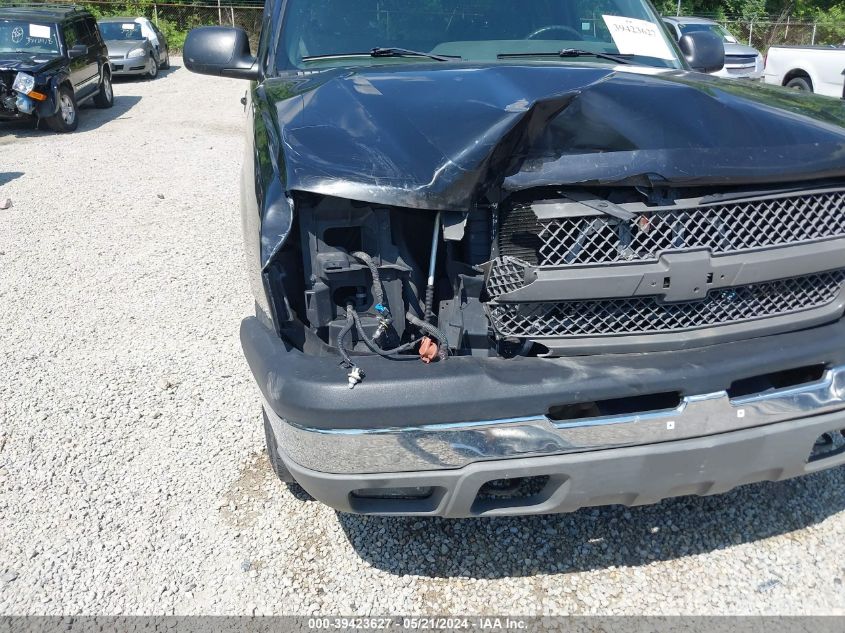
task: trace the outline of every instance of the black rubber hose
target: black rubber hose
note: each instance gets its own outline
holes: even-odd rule
[[[384,350],[378,347],[374,341],[368,336],[364,330],[357,313],[353,312],[353,318],[359,337],[371,351],[385,358],[391,358],[398,354],[412,350],[419,343],[421,339],[417,339],[393,349],[388,350]]]
[[[338,347],[344,363],[348,366],[355,367],[355,366],[345,348],[345,339],[349,334],[354,326],[356,313],[354,311],[351,302],[347,307],[346,323],[340,332],[338,340]]]
[[[438,328],[432,324],[418,318],[409,311],[406,315],[406,319],[412,324],[418,327],[439,341],[444,350],[448,353],[449,345],[446,335]]]
[[[372,278],[372,289],[375,305],[384,305],[384,296],[381,283],[379,271],[373,260],[367,253],[361,252],[353,252],[351,255],[355,258],[361,261],[369,268]]]

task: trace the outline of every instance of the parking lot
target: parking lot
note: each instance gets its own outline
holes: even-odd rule
[[[270,614],[489,613],[491,609],[517,614],[845,613],[845,564],[838,553],[845,536],[845,467],[787,482],[746,487],[723,496],[681,498],[642,508],[607,507],[558,516],[454,521],[340,515],[275,480],[265,454],[257,389],[239,350],[238,323],[253,307],[243,263],[238,190],[244,119],[240,100],[247,83],[191,75],[177,58],[155,81],[119,81],[113,109],[82,108],[78,132],[61,136],[20,124],[0,126],[0,207],[8,197],[14,206],[0,212],[0,521],[0,614]]]

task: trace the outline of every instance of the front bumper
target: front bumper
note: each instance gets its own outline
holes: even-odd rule
[[[280,456],[298,483],[316,499],[338,510],[357,513],[442,516],[456,518],[464,517],[553,513],[574,511],[582,507],[616,504],[631,506],[655,503],[665,498],[688,495],[709,495],[726,492],[736,486],[763,481],[778,481],[845,464],[845,452],[835,452],[814,462],[808,459],[817,438],[824,433],[837,433],[845,427],[845,413],[840,412],[717,435],[665,443],[572,454],[478,462],[459,469],[369,474],[331,474],[303,467],[295,462],[282,449]],[[481,493],[489,481],[535,478],[542,483],[540,488],[523,497],[488,497]],[[398,488],[413,490],[430,489],[427,497],[410,499],[361,497],[361,491]],[[327,454],[324,462],[335,463],[334,455]],[[275,428],[281,421],[271,420]]]
[[[143,75],[147,73],[149,68],[149,58],[145,57],[128,59],[118,60],[110,60],[112,75],[118,76]]]
[[[732,398],[727,391],[684,397],[677,407],[618,415],[597,415],[557,422],[546,415],[519,418],[374,429],[370,428],[332,430],[307,428],[283,420],[265,403],[265,408],[281,447],[290,459],[303,467],[338,474],[352,474],[432,470],[461,468],[477,462],[525,457],[542,457],[662,443],[726,433],[836,412],[845,416],[845,366],[826,370],[821,379],[790,388],[767,390],[759,394]]]
[[[845,455],[833,453],[811,462],[813,445],[822,434],[845,430],[845,321],[779,335],[688,350],[548,359],[498,359],[456,358],[431,366],[359,356],[367,378],[351,391],[335,358],[308,356],[289,346],[254,318],[242,323],[241,338],[248,361],[262,392],[265,409],[277,440],[278,453],[298,482],[314,497],[339,510],[364,513],[466,516],[563,512],[585,506],[619,503],[642,504],[677,495],[718,493],[749,482],[784,479],[845,463]],[[646,412],[562,421],[549,413],[554,406],[666,392],[682,393],[680,405]],[[735,386],[753,377],[813,365],[827,366],[821,378],[786,388],[743,391]],[[491,480],[513,480],[530,477],[546,478],[541,491],[516,498],[483,499],[478,492]],[[430,495],[412,499],[376,499],[360,491],[386,488],[432,489]]]

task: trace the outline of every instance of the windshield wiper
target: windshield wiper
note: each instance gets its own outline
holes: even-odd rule
[[[498,59],[534,57],[582,57],[587,56],[594,57],[611,61],[621,64],[628,64],[632,63],[629,58],[633,55],[616,55],[599,52],[595,52],[579,49],[563,49],[556,52],[534,52],[512,53],[504,53],[496,55]]]
[[[323,59],[335,59],[353,57],[424,57],[439,61],[449,61],[453,59],[461,59],[460,56],[447,56],[415,51],[407,49],[394,47],[375,47],[368,52],[331,54],[307,56],[303,57],[301,61],[307,61]]]

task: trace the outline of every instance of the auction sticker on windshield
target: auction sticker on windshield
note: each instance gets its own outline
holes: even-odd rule
[[[628,54],[670,60],[676,59],[673,53],[669,47],[657,24],[648,21],[611,15],[602,15],[603,19],[620,54]]]
[[[29,34],[30,38],[37,39],[42,39],[51,40],[51,28],[48,26],[36,24],[29,24]]]

